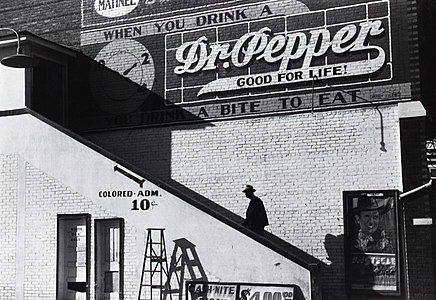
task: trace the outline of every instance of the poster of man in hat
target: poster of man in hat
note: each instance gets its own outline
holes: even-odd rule
[[[345,237],[346,245],[346,267],[349,275],[348,278],[351,290],[363,290],[394,294],[399,292],[399,274],[397,269],[398,255],[398,237],[397,210],[396,204],[398,195],[395,191],[356,191],[354,192],[344,192],[345,225],[346,233]]]
[[[357,225],[354,245],[355,249],[365,252],[376,253],[393,253],[392,238],[392,228],[394,224],[390,224],[388,217],[384,218],[393,206],[393,198],[382,198],[365,195],[358,196],[353,204],[353,214]]]

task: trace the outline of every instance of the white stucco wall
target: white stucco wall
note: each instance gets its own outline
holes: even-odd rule
[[[4,66],[0,64],[0,110],[8,110],[24,108],[25,106],[25,69],[17,69],[9,67]]]
[[[137,266],[135,287],[139,286],[144,250],[145,229],[150,228],[165,228],[168,254],[172,253],[173,240],[184,238],[196,245],[196,250],[210,281],[291,284],[295,284],[300,287],[306,299],[310,299],[311,282],[309,271],[259,243],[247,236],[196,208],[149,181],[145,181],[142,189],[137,183],[118,172],[114,172],[114,167],[118,164],[30,115],[0,117],[0,154],[16,154],[33,167],[38,169],[83,197],[110,214],[125,219],[126,223],[137,228],[137,233],[135,246]],[[140,191],[157,191],[158,196],[140,197],[100,197],[102,191],[131,191],[136,194]],[[150,210],[132,210],[132,200],[146,198],[155,203]],[[31,272],[32,266],[25,266]],[[86,211],[77,211],[77,213],[86,213]]]

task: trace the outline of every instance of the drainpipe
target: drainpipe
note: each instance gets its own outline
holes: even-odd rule
[[[403,198],[411,194],[413,194],[423,189],[431,186],[432,184],[432,179],[429,179],[431,180],[427,183],[416,188],[404,193],[400,194],[399,198]]]
[[[403,220],[402,224],[404,237],[403,236],[402,249],[404,257],[403,260],[404,268],[405,268],[407,264],[406,260],[408,255],[407,250],[406,244],[407,246],[406,225],[406,212],[404,208],[405,202],[401,200],[402,208],[402,216]],[[400,200],[408,196],[431,186],[432,184],[432,180],[436,178],[431,177],[431,178],[428,183],[422,185],[407,192],[403,193],[399,195]],[[408,274],[405,270],[404,274],[405,274],[405,286],[406,299],[410,299],[410,288],[408,283],[406,283],[407,282],[409,282]]]

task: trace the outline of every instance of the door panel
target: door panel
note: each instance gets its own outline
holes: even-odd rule
[[[79,300],[84,300],[88,299],[88,280],[87,276],[88,260],[88,237],[87,216],[82,215],[78,216],[70,216],[59,217],[58,222],[58,266],[57,299]]]
[[[96,228],[96,293],[96,299],[122,299],[122,255],[123,251],[122,247],[123,233],[123,226],[122,219],[107,219],[103,220],[95,220]]]

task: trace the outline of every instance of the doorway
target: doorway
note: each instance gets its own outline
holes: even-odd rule
[[[57,299],[68,300],[89,300],[89,229],[90,215],[60,215],[58,218],[58,252],[57,275]]]
[[[123,219],[117,218],[115,219],[105,219],[95,220],[95,287],[96,299],[100,299],[104,300],[123,299],[123,255],[124,223]]]

